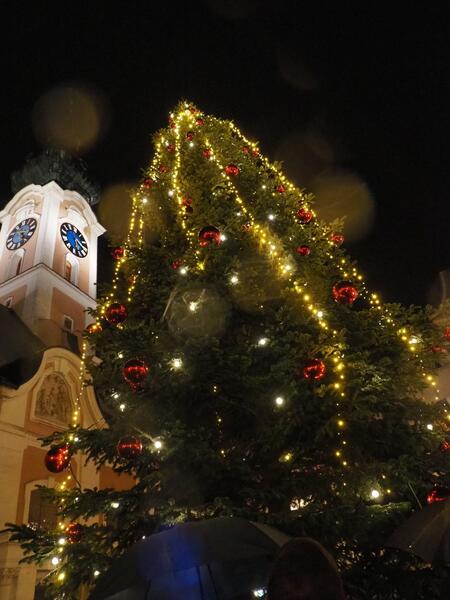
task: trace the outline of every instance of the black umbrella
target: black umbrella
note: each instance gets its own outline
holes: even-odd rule
[[[245,594],[255,598],[266,585],[271,564],[281,545],[288,541],[288,537],[274,528],[238,518],[224,517],[202,521],[183,523],[149,537],[137,543],[122,557],[115,562],[110,569],[99,581],[89,600],[231,600]]]
[[[417,556],[430,563],[441,563],[450,564],[450,500],[436,502],[415,513],[395,531],[385,546],[399,548]]]

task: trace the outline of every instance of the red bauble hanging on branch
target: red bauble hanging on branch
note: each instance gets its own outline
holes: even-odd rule
[[[450,326],[447,326],[444,331],[444,336],[446,339],[450,341]]]
[[[113,325],[118,325],[125,321],[128,316],[128,314],[126,306],[120,303],[112,303],[106,310],[105,315],[108,322]]]
[[[53,473],[59,473],[63,471],[68,467],[70,463],[71,455],[70,448],[68,444],[63,444],[65,445],[52,447],[46,454],[44,459],[45,465],[48,470]]]
[[[343,243],[345,239],[343,234],[337,233],[332,233],[330,236],[330,240],[333,244],[337,246],[341,246]]]
[[[449,453],[450,451],[450,442],[447,440],[443,440],[440,444],[439,448],[441,452],[445,453]]]
[[[297,247],[296,252],[302,256],[307,256],[311,253],[311,249],[310,247],[306,245],[302,245],[302,246]]]
[[[128,436],[120,439],[117,445],[117,451],[119,456],[124,459],[128,460],[134,458],[142,453],[143,447],[141,440],[139,438],[132,436]]]
[[[137,359],[131,359],[124,365],[123,370],[123,376],[126,382],[130,384],[133,388],[137,388],[144,381],[148,375],[149,371],[149,367],[143,360]]]
[[[276,191],[279,193],[284,193],[285,191],[285,186],[282,184],[281,184],[276,187]]]
[[[312,212],[312,211],[309,210],[304,208],[300,208],[296,213],[297,219],[303,224],[307,224],[311,222],[314,216]]]
[[[67,540],[70,543],[77,543],[81,541],[83,529],[82,525],[78,523],[71,523],[67,526],[66,530],[66,534]]]
[[[448,500],[450,495],[450,488],[442,486],[436,486],[428,493],[426,498],[427,504],[432,504],[436,502]]]
[[[111,251],[111,255],[115,260],[119,260],[124,257],[125,253],[125,249],[123,247],[119,246],[120,247],[113,248]]]
[[[152,188],[154,184],[154,180],[152,178],[148,177],[143,180],[142,185],[145,189],[150,189]]]
[[[167,144],[166,149],[167,151],[171,153],[175,151],[175,146],[176,145],[168,143],[170,144]]]
[[[212,149],[210,148],[204,148],[202,152],[202,153],[205,158],[210,159],[212,155]]]
[[[347,281],[342,281],[337,283],[333,286],[332,293],[334,300],[339,303],[342,304],[352,305],[357,298],[359,294],[357,289],[351,282]]]
[[[238,166],[234,164],[229,164],[225,167],[225,171],[228,176],[236,176],[238,175],[240,171]]]
[[[326,364],[320,359],[316,358],[307,362],[303,369],[303,375],[306,379],[311,380],[319,380],[323,378],[326,372]]]
[[[186,140],[191,141],[192,141],[194,137],[194,133],[192,131],[188,131],[186,135]]]
[[[219,245],[221,242],[221,234],[219,229],[214,226],[210,225],[201,229],[199,233],[199,242],[200,246],[205,247],[210,246],[213,244]]]
[[[203,126],[204,124],[204,119],[201,117],[197,117],[196,121],[196,125],[199,126]]]

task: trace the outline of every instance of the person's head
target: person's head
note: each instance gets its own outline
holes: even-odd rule
[[[268,600],[344,600],[345,596],[343,590],[342,582],[335,562],[331,555],[317,542],[309,538],[295,538],[284,545],[273,565],[268,586]]]

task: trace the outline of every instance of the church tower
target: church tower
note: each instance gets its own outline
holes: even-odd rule
[[[0,530],[8,523],[44,525],[57,529],[58,519],[55,506],[48,503],[39,486],[56,487],[64,482],[69,488],[77,482],[82,489],[95,487],[104,488],[119,485],[107,465],[97,472],[94,465],[85,465],[83,456],[74,455],[70,473],[52,474],[46,468],[44,460],[46,452],[40,440],[56,430],[64,430],[75,422],[84,427],[102,427],[106,425],[98,406],[93,388],[82,384],[79,336],[91,319],[87,307],[95,308],[98,238],[105,230],[99,223],[91,207],[94,189],[81,172],[56,151],[46,151],[42,156],[29,162],[27,166],[13,178],[14,196],[0,212],[0,488]],[[0,534],[0,600],[38,600],[40,592],[36,586],[52,568],[51,562],[38,566],[21,564],[22,550],[16,542],[10,541],[7,534]]]
[[[97,239],[105,230],[98,222],[89,203],[76,191],[64,189],[54,181],[42,185],[30,184],[19,190],[0,213],[0,304],[12,308],[25,324],[47,346],[65,346],[75,350],[76,344],[75,336],[79,335],[89,321],[86,307],[95,308],[97,259]]]

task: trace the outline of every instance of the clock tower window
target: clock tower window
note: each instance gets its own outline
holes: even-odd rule
[[[23,248],[15,252],[11,259],[9,270],[9,278],[15,277],[20,274],[23,264],[24,252]]]
[[[65,258],[64,267],[64,278],[71,283],[77,286],[78,285],[78,281],[79,265],[77,259],[70,254],[66,254]]]

